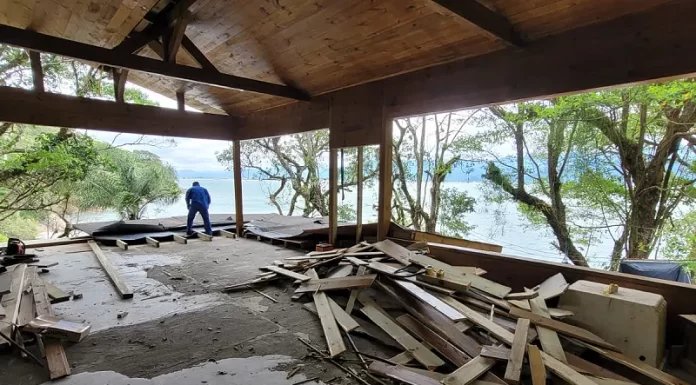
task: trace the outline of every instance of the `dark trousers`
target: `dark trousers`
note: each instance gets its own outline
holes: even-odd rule
[[[212,235],[212,230],[209,215],[208,209],[204,205],[194,202],[190,206],[188,213],[187,222],[187,233],[190,234],[193,232],[192,227],[194,219],[197,213],[201,213],[200,214],[203,220],[206,234]]]

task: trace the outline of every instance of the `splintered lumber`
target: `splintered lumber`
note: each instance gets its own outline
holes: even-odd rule
[[[313,280],[305,282],[296,289],[295,293],[299,293],[321,291],[325,291],[356,288],[364,287],[368,287],[372,284],[376,277],[376,275],[366,275],[364,276],[355,276],[339,278],[311,279]]]
[[[160,247],[160,242],[157,240],[153,238],[149,237],[145,237],[145,240],[147,244],[153,247],[158,248]]]
[[[544,351],[558,360],[562,362],[566,363],[567,359],[559,338],[555,331],[537,324],[537,331],[540,342]],[[544,318],[550,318],[544,299],[541,297],[537,297],[532,299],[528,302],[533,313]]]
[[[445,271],[445,275],[460,276],[467,274],[479,275],[484,271],[475,267],[465,266],[453,266],[441,261],[435,259],[426,255],[412,253],[409,261],[422,267],[432,266],[436,270],[441,270]]]
[[[182,244],[187,244],[188,240],[188,239],[182,236],[178,235],[174,235],[173,238],[175,242]]]
[[[397,244],[390,240],[384,240],[371,245],[376,249],[382,252],[390,257],[394,259],[402,265],[407,266],[411,264],[410,259],[415,253]]]
[[[629,357],[617,352],[601,348],[575,339],[571,339],[572,342],[584,347],[597,353],[610,360],[627,367],[652,379],[664,385],[689,385],[685,381],[664,372],[636,359]]]
[[[561,319],[564,318],[572,317],[574,314],[572,311],[558,308],[548,308],[549,315],[553,318]]]
[[[128,243],[120,239],[116,240],[116,245],[123,250],[126,251],[128,250]]]
[[[352,312],[355,302],[360,291],[360,290],[361,289],[357,288],[352,290],[347,303],[346,305],[345,312],[350,315]],[[366,266],[361,265],[358,269],[356,276],[364,276],[367,270]]]
[[[460,292],[464,292],[468,291],[471,286],[471,282],[463,276],[457,276],[451,275],[443,277],[434,277],[426,274],[422,274],[417,276],[417,280],[419,280],[433,285],[437,285]]]
[[[566,323],[548,318],[529,312],[520,309],[512,308],[510,314],[520,318],[528,318],[533,323],[538,326],[541,326],[588,343],[611,350],[618,351],[616,347],[602,339],[598,336],[582,328],[571,325]]]
[[[521,318],[517,322],[517,326],[515,330],[514,339],[511,350],[510,357],[507,364],[504,379],[507,382],[513,384],[518,384],[520,379],[527,343],[527,337],[530,325],[530,320]]]
[[[532,380],[532,385],[546,385],[546,372],[543,360],[542,361],[541,353],[537,346],[533,345],[528,345],[528,357]]]
[[[556,359],[550,355],[542,351],[540,351],[543,363],[548,370],[567,382],[572,385],[597,385],[596,383],[574,370],[564,363]]]
[[[335,357],[344,352],[346,348],[344,343],[335,318],[327,295],[323,292],[316,292],[313,296],[313,298],[327,344],[330,356]],[[317,272],[313,269],[311,269],[306,272],[310,278],[318,278]]]
[[[484,346],[483,345],[480,355],[484,357],[491,358],[499,360],[508,361],[510,358],[511,353],[511,349],[503,346],[495,346],[488,345]]]
[[[466,385],[474,382],[475,380],[483,375],[495,365],[496,361],[494,359],[477,356],[464,365],[460,367],[442,380],[442,384],[447,385]]]
[[[583,359],[571,353],[566,352],[566,356],[569,367],[570,365],[575,370],[581,373],[590,375],[594,377],[600,377],[627,382],[631,382],[629,379],[619,375],[603,367]]]
[[[45,286],[46,290],[51,300],[51,303],[58,303],[70,300],[70,295],[54,285],[46,281]]]
[[[441,383],[436,379],[414,372],[402,366],[391,365],[378,361],[373,361],[368,368],[370,372],[399,381],[409,385],[441,385]]]
[[[534,291],[525,291],[527,292],[512,293],[508,294],[505,298],[507,300],[522,300],[535,298],[540,295],[539,294],[538,292]]]
[[[359,266],[365,266],[369,264],[369,262],[365,261],[355,257],[346,257],[346,261],[347,260],[354,265]]]
[[[271,271],[277,273],[281,275],[305,282],[311,279],[309,276],[297,273],[277,266],[270,265],[262,268],[262,269]]]
[[[45,355],[49,372],[50,379],[55,379],[64,377],[71,374],[71,369],[67,359],[67,356],[60,341],[48,338],[43,342]],[[46,292],[43,280],[35,272],[33,282],[33,288],[34,301],[37,315],[46,315],[53,316],[55,315],[51,306],[49,298]]]
[[[460,292],[465,292],[469,290],[469,288],[475,288],[496,298],[497,299],[503,299],[512,289],[508,287],[482,277],[472,274],[458,275],[445,273],[445,276],[441,277],[434,277],[424,274],[418,275],[417,279],[431,284],[438,285]]]
[[[11,289],[13,278],[12,270],[9,269],[13,269],[16,267],[8,267],[6,272],[2,273],[0,273],[0,296],[2,296],[11,292]]]
[[[290,257],[283,259],[286,261],[296,262],[314,260],[319,260],[335,258],[341,254],[332,253],[331,254],[312,256],[307,255],[305,256]]]
[[[99,246],[93,241],[91,240],[87,242],[107,275],[113,284],[122,299],[128,299],[133,297],[133,293],[131,289],[128,285],[122,278],[115,267],[107,257]]]
[[[358,298],[362,305],[361,312],[393,338],[405,349],[411,353],[415,359],[429,369],[434,369],[445,364],[444,362],[427,348],[404,330],[389,317],[387,316],[385,311],[378,306],[375,302],[365,295],[359,295]]]
[[[538,290],[539,296],[545,300],[551,299],[559,296],[565,292],[569,285],[561,273],[557,273],[540,284]]]
[[[5,318],[0,323],[0,331],[11,338],[13,338],[16,324],[19,316],[19,312],[22,294],[26,280],[26,273],[28,268],[26,264],[19,264],[12,273],[11,293],[3,296],[0,304],[5,308],[6,314]],[[0,343],[0,347],[9,344],[9,341],[2,340]]]
[[[396,318],[398,323],[414,335],[418,337],[456,366],[461,366],[467,363],[470,359],[465,353],[458,349],[442,337],[430,329],[408,314],[404,314]]]
[[[198,231],[194,233],[201,239],[204,241],[212,241],[214,236]]]
[[[389,359],[390,362],[399,365],[404,365],[414,360],[413,355],[406,351],[401,353],[400,353],[393,357]]]
[[[476,311],[468,307],[454,298],[450,297],[441,296],[442,301],[453,307],[470,321],[478,325],[492,334],[497,338],[509,345],[513,345],[514,335],[507,330]]]
[[[531,311],[531,307],[529,301],[530,300],[508,300],[508,303],[524,310]]]
[[[430,305],[453,321],[458,321],[467,318],[464,315],[447,303],[412,283],[400,280],[394,280],[395,283],[420,300]]]
[[[348,332],[356,329],[361,326],[349,315],[334,301],[330,298],[328,298],[331,309],[335,319],[338,324],[344,331]],[[312,303],[307,303],[303,305],[304,308],[313,313],[318,314],[316,309],[316,305]]]
[[[353,270],[353,266],[351,265],[345,265],[341,266],[338,266],[331,270],[329,274],[326,275],[326,278],[339,278],[346,277],[351,275]]]
[[[220,230],[220,234],[226,238],[236,238],[237,236],[237,234],[236,233],[225,230]]]

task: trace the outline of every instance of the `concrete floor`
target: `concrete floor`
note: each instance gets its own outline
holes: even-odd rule
[[[55,383],[63,385],[94,384],[245,384],[289,384],[316,376],[323,382],[339,376],[334,385],[355,382],[330,364],[306,357],[308,350],[296,337],[309,338],[317,347],[326,348],[318,318],[302,308],[302,302],[291,302],[292,287],[288,281],[258,288],[277,299],[278,304],[250,290],[221,294],[219,288],[251,279],[259,272],[258,268],[274,261],[304,253],[252,240],[216,238],[211,242],[190,239],[188,246],[170,242],[155,248],[146,245],[133,247],[126,251],[110,247],[102,247],[136,294],[130,301],[120,299],[87,245],[83,244],[37,249],[43,263],[60,262],[43,278],[67,292],[83,293],[84,299],[54,304],[55,313],[67,320],[84,321],[92,325],[92,334],[80,343],[65,347],[74,375]],[[45,370],[13,353],[0,355],[0,384],[27,385],[41,384],[49,380]],[[360,350],[373,353],[382,348],[356,335],[355,340]],[[285,374],[298,365],[303,365],[301,370],[289,380]],[[385,351],[380,354],[387,357],[399,351]],[[123,319],[117,319],[118,312],[129,312]],[[355,359],[351,353],[346,358]]]

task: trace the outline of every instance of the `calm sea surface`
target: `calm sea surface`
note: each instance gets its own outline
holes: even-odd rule
[[[501,244],[505,253],[557,262],[563,261],[563,256],[552,245],[555,239],[550,230],[534,228],[527,225],[526,219],[519,214],[515,205],[507,202],[501,206],[493,206],[481,198],[484,192],[482,182],[445,182],[445,187],[466,191],[472,197],[477,198],[476,211],[465,216],[466,221],[476,227],[467,237],[468,239]],[[279,185],[271,181],[245,180],[243,186],[245,213],[265,213],[278,212],[268,199],[268,191],[272,191]],[[234,195],[234,184],[232,179],[197,179],[201,185],[209,190],[212,198],[210,213],[231,213],[235,212]],[[177,203],[169,206],[151,205],[147,207],[146,218],[167,217],[186,214],[187,210],[184,201],[184,192],[192,183],[193,179],[180,179],[179,184],[183,191]],[[583,249],[593,266],[599,267],[607,263],[612,244],[606,234],[598,234],[598,238],[590,246]],[[377,185],[365,188],[363,214],[365,222],[376,221]],[[105,212],[97,214],[81,214],[79,222],[118,220],[118,214],[113,212]],[[345,198],[339,197],[339,204],[345,204],[355,208],[356,195],[353,191],[345,193]],[[294,215],[301,215],[301,211],[296,210]],[[298,206],[302,206],[304,202],[298,202]]]

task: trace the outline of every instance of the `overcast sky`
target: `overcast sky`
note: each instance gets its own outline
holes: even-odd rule
[[[129,149],[143,149],[154,153],[166,162],[172,165],[178,170],[193,170],[198,171],[221,170],[225,169],[216,159],[215,153],[226,149],[230,143],[226,141],[180,138],[167,138],[155,136],[145,136],[141,142],[149,144],[125,147]],[[127,143],[133,143],[142,136],[134,134],[119,134],[111,132],[87,130],[88,134],[96,139],[117,145]],[[161,107],[176,109],[177,105],[176,101],[130,83],[129,86],[141,89],[153,100],[159,103]],[[187,110],[196,111],[196,110],[187,106]],[[159,144],[156,147],[150,144]]]

